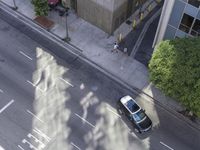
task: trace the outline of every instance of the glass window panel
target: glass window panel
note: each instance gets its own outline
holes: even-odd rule
[[[169,24],[175,27],[176,28],[178,28],[181,20],[181,16],[182,17],[185,6],[185,5],[186,4],[181,1],[176,0],[174,5],[173,8],[172,12],[170,17]]]
[[[173,39],[175,35],[176,31],[176,28],[174,28],[168,25],[166,31],[165,32],[164,39]]]
[[[184,13],[182,20],[181,21],[181,25],[180,23],[179,29],[187,33],[189,33],[190,29],[194,19],[195,18],[189,15],[185,14]]]
[[[186,5],[184,12],[185,13],[191,16],[195,16],[193,17],[197,16],[198,12],[199,9],[193,6],[188,4],[189,5]]]
[[[199,7],[200,5],[200,1],[198,0],[188,0],[188,3],[196,7]]]
[[[192,35],[195,36],[200,36],[200,20],[196,19],[192,29],[191,32]]]
[[[187,37],[187,33],[184,32],[180,30],[177,30],[176,35],[176,37],[183,38],[183,37]]]

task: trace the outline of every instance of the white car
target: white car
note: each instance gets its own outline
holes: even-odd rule
[[[131,96],[128,95],[121,98],[118,103],[118,110],[121,115],[123,114],[132,122],[135,129],[135,131],[140,133],[145,132],[151,129],[152,127],[152,122],[148,116],[146,115],[145,110],[142,109]]]

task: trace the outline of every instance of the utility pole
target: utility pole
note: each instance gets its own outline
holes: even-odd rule
[[[14,7],[12,8],[15,10],[19,9],[18,8],[16,5],[16,4],[15,0],[13,0]]]
[[[70,39],[68,31],[68,23],[67,19],[69,7],[68,9],[67,7],[66,11],[65,16],[66,14],[66,18],[65,21],[66,19],[65,25],[66,23],[66,36],[65,41],[68,42],[70,41]]]
[[[67,23],[68,10],[66,12],[66,39],[67,41],[69,37],[68,30],[68,21]]]

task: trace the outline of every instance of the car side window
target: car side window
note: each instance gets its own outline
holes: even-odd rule
[[[133,120],[133,115],[131,113],[129,116],[130,120]]]
[[[128,117],[129,115],[130,114],[128,110],[124,107],[125,113]]]

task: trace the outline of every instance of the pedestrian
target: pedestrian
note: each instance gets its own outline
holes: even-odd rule
[[[119,47],[117,43],[115,41],[113,50],[110,51],[112,52],[116,51],[117,52],[118,47]]]

